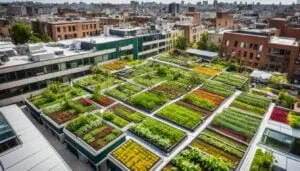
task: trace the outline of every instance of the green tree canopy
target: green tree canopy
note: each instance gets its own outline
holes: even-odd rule
[[[32,28],[24,23],[16,23],[16,24],[12,26],[11,31],[11,35],[12,39],[15,44],[22,44],[30,42],[36,43],[37,42],[50,42],[51,40],[51,39],[48,35],[39,37],[37,34],[32,31]]]
[[[32,35],[32,31],[31,27],[23,23],[16,23],[16,24],[12,26],[11,31],[11,35],[12,39],[14,42],[14,43],[18,44],[22,44],[26,43],[31,39]]]
[[[175,41],[175,43],[174,47],[178,49],[184,50],[188,47],[188,43],[187,39],[183,36],[179,36]]]
[[[201,34],[201,38],[200,39],[197,43],[198,49],[204,50],[208,50],[208,46],[209,48],[208,43],[208,34],[209,33],[205,32]]]

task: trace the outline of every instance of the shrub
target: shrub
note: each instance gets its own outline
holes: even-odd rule
[[[290,126],[296,128],[300,128],[300,116],[292,112],[289,112],[288,117],[288,121]]]
[[[253,160],[251,166],[250,171],[271,171],[272,169],[273,157],[272,153],[268,151],[264,152],[260,149],[257,149]]]
[[[287,93],[283,92],[280,92],[278,100],[279,105],[286,108],[293,108],[293,106],[295,102],[295,98]]]

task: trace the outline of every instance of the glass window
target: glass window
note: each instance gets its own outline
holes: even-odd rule
[[[16,74],[17,72],[17,77],[18,79],[22,79],[26,78],[26,72],[22,71],[17,71]]]
[[[38,68],[34,68],[36,75],[40,75],[44,74],[44,67],[36,67]]]
[[[35,75],[34,73],[34,69],[27,69],[26,71],[27,77],[31,77]]]
[[[281,150],[287,152],[289,152],[291,148],[293,143],[294,143],[294,138],[290,136],[283,134],[279,132],[268,129],[266,129],[264,133],[261,142],[262,140],[262,143],[273,148]]]
[[[84,65],[89,65],[89,58],[86,58],[84,59],[83,60]]]
[[[16,78],[16,73],[15,72],[11,72],[7,74],[7,78],[9,82],[10,81],[16,80],[17,76]]]
[[[66,64],[67,63],[61,63],[60,66],[60,70],[64,70],[67,69]]]
[[[6,78],[6,74],[0,74],[0,83],[3,83],[7,81]]]
[[[53,64],[52,67],[52,71],[54,72],[58,72],[59,70],[59,64]]]
[[[95,57],[95,63],[99,63],[102,62],[102,56],[99,56]]]

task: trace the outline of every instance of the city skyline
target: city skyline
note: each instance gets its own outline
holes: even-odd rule
[[[56,0],[18,0],[13,2],[23,2],[30,1],[44,3],[65,3],[63,2],[76,3],[82,2],[91,3],[111,3],[115,4],[120,3],[130,3],[131,0],[114,0],[113,2],[108,0],[99,1],[99,0]],[[247,2],[248,4],[260,2],[262,4],[279,4],[280,2],[283,4],[292,4],[293,2],[295,3],[298,1],[294,0],[220,0],[217,2],[223,2],[232,3],[236,1],[239,3],[242,1],[243,3]],[[139,2],[155,2],[159,3],[162,2],[166,4],[169,3],[176,2],[181,3],[181,1],[177,0],[178,1],[170,0],[163,0],[165,1],[159,0],[136,0]],[[198,2],[203,2],[203,0],[186,0],[183,2],[187,3],[191,3],[195,4]],[[12,2],[11,0],[0,0],[0,2]],[[213,2],[213,0],[208,0],[208,1],[211,5]]]

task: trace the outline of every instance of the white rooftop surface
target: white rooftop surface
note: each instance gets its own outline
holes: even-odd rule
[[[298,46],[298,43],[295,38],[280,37],[274,36],[270,39],[270,42],[268,43],[275,44],[285,45],[292,46]]]
[[[267,72],[258,70],[254,70],[251,74],[250,76],[254,78],[262,79],[265,80],[269,80],[271,78],[272,74]]]
[[[195,49],[187,49],[186,52],[192,54],[203,56],[208,57],[217,57],[218,55],[219,54],[214,52],[201,50]]]
[[[70,47],[66,48],[65,48],[58,46],[54,46],[55,44],[58,45],[63,45],[68,46],[76,42],[92,42],[98,44],[116,41],[124,39],[125,38],[114,36],[98,36],[94,37],[88,37],[75,39],[63,40],[59,41],[55,43],[54,42],[48,43],[38,43],[43,45],[43,47],[46,51],[47,52],[34,53],[37,54],[44,54],[53,52],[58,51],[63,51],[63,55],[54,55],[54,59],[57,58],[66,57],[76,55],[85,54],[90,52],[92,51],[82,50],[71,50]],[[4,63],[4,65],[0,65],[0,68],[3,68],[13,66],[21,65],[30,63],[34,62],[30,60],[28,56],[14,56],[9,58],[10,59],[9,61]],[[30,46],[39,45],[37,44],[27,44]],[[0,43],[0,48],[1,46],[1,41]]]
[[[6,171],[13,171],[27,170],[42,171],[48,170],[57,171],[67,171],[71,170],[58,153],[54,149],[45,138],[37,129],[21,110],[17,105],[11,105],[4,107],[0,108],[0,110],[15,132],[21,141],[21,144],[16,147],[9,150],[1,154],[0,155],[0,159]]]

